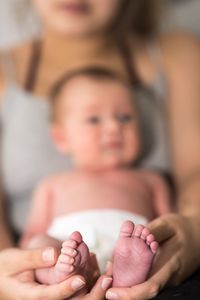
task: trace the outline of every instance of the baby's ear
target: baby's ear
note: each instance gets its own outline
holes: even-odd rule
[[[54,144],[55,144],[57,149],[61,152],[67,154],[68,149],[67,138],[60,124],[52,124],[51,129],[51,134]]]

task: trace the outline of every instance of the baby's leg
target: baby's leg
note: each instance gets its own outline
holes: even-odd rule
[[[120,232],[119,237],[114,250],[113,259],[113,287],[130,287],[145,281],[147,277],[151,267],[154,256],[158,248],[158,243],[156,242],[154,237],[147,228],[141,225],[134,226],[134,225],[131,221],[127,221],[122,224]]]
[[[81,234],[78,232],[73,232],[69,238],[69,239],[64,242],[63,243],[59,241],[48,236],[40,236],[33,239],[30,243],[31,248],[35,247],[44,246],[52,246],[56,247],[60,249],[60,254],[54,267],[38,269],[35,272],[36,278],[40,283],[47,284],[53,284],[58,283],[66,279],[75,274],[84,274],[84,272],[90,259],[89,256],[89,251],[87,245],[83,242]]]

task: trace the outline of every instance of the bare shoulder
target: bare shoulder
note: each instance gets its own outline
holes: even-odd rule
[[[20,60],[22,62],[28,59],[30,56],[31,51],[32,47],[34,41],[30,40],[31,41],[27,41],[21,44],[16,45],[15,47],[10,50],[10,51],[12,55],[16,61]]]
[[[33,41],[27,41],[22,44],[20,44],[11,50],[11,56],[13,60],[15,68],[16,68],[16,80],[17,80],[19,84],[23,84],[25,78],[27,73],[27,70],[31,55],[32,51],[32,49]]]
[[[200,39],[195,35],[191,33],[183,32],[170,32],[172,33],[167,33],[160,37],[159,40],[160,43],[163,51],[165,52],[163,53],[173,54],[171,53],[182,55],[183,53],[186,54],[196,51],[200,49]]]
[[[142,41],[138,40],[136,42],[130,39],[130,45],[132,50],[134,65],[137,69],[139,76],[144,83],[150,84],[154,81],[157,76],[157,74],[160,70],[162,68],[166,76],[170,80],[175,74],[182,74],[182,76],[186,76],[186,72],[190,70],[195,73],[191,77],[196,76],[197,68],[200,64],[200,41],[197,36],[193,35],[189,33],[179,32],[175,32],[171,33],[167,33],[160,36],[157,41],[154,41],[149,43]],[[157,44],[158,46],[158,51],[160,47],[160,58],[158,57],[153,58],[150,54],[150,50],[153,46],[154,49]],[[156,58],[159,60],[155,63]],[[200,67],[199,68],[199,74],[200,72]]]
[[[71,175],[69,174],[72,172],[59,172],[57,173],[56,173],[52,175],[50,175],[44,178],[40,183],[40,185],[44,186],[48,187],[46,186],[53,185],[55,183],[66,180],[70,179]]]
[[[138,175],[145,180],[150,183],[165,184],[165,180],[161,173],[160,172],[152,170],[143,169],[139,169],[141,170],[138,170]]]
[[[71,185],[78,180],[80,176],[78,173],[79,172],[71,171],[63,171],[47,177],[47,178],[44,179],[42,183],[44,187],[45,186],[48,187],[48,186],[52,188],[58,186],[67,186]]]
[[[162,36],[159,40],[161,48],[161,51],[163,59],[163,66],[166,71],[167,75],[172,75],[175,73],[182,73],[182,71],[191,71],[191,76],[193,71],[195,75],[197,70],[200,74],[200,41],[197,36],[193,35],[189,33],[177,32],[169,33]],[[187,75],[184,72],[183,74]],[[189,75],[188,78],[189,80]]]

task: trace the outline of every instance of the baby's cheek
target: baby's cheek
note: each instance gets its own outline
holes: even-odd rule
[[[131,160],[132,160],[136,159],[140,152],[140,148],[138,143],[135,141],[131,141],[133,142],[128,145],[126,153],[128,158]]]

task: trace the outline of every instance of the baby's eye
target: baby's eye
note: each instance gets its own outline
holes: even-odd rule
[[[91,124],[96,124],[100,123],[100,118],[97,116],[92,116],[87,118],[87,122]]]
[[[133,116],[130,114],[119,114],[121,115],[117,115],[119,116],[117,117],[119,122],[123,123],[127,123],[133,120]]]

